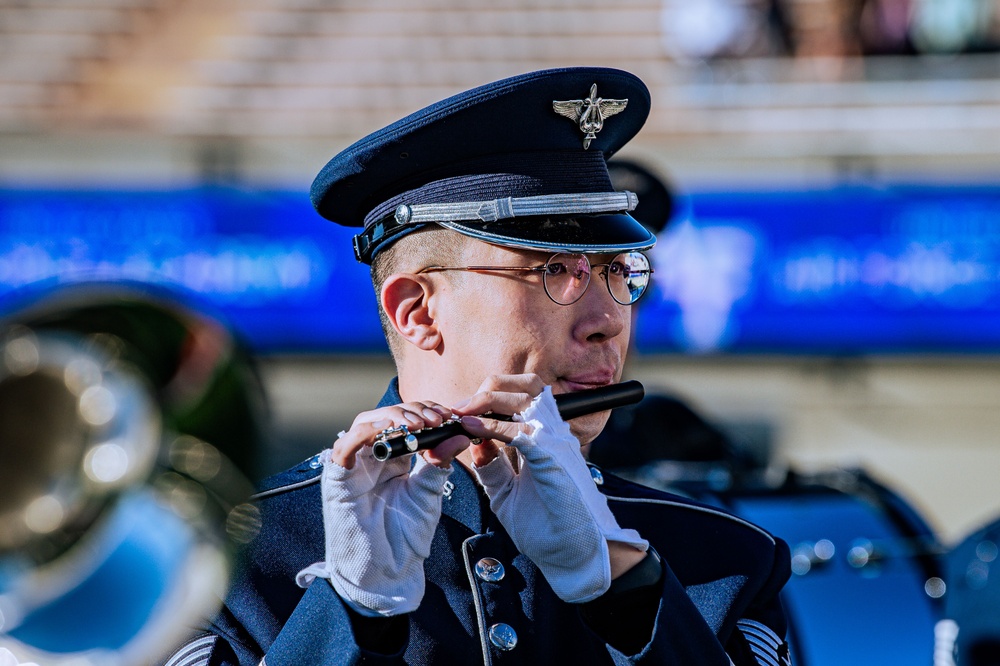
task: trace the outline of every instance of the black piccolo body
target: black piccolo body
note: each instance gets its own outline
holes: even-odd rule
[[[631,380],[625,382],[572,393],[559,394],[554,396],[561,417],[566,420],[639,402],[644,397],[644,388],[639,381]],[[420,451],[433,448],[451,437],[462,434],[469,435],[458,420],[453,420],[436,427],[428,428],[411,433],[404,426],[387,429],[378,437],[373,445],[373,456],[378,460],[382,461]],[[510,420],[511,416],[496,414],[488,414],[483,417],[498,420]]]

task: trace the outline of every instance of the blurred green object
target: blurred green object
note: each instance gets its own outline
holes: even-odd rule
[[[45,290],[7,319],[35,331],[59,331],[82,335],[133,366],[149,382],[160,407],[166,430],[193,436],[216,447],[250,479],[257,478],[260,453],[267,440],[269,415],[266,395],[252,355],[247,345],[215,313],[209,314],[201,304],[192,303],[190,295],[164,287],[137,283],[84,282]]]

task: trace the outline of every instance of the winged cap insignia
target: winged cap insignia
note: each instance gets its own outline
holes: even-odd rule
[[[597,83],[591,85],[589,98],[584,99],[557,101],[553,101],[553,110],[558,114],[577,122],[581,131],[585,134],[583,141],[583,149],[588,149],[591,142],[603,127],[605,119],[619,113],[625,109],[629,99],[605,99],[597,96]]]

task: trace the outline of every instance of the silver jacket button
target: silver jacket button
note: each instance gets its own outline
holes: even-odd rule
[[[595,484],[599,486],[604,484],[604,478],[602,472],[598,468],[594,467],[590,467],[590,473]]]
[[[517,643],[517,635],[514,629],[510,626],[504,623],[498,623],[491,626],[488,631],[490,642],[499,649],[503,651],[509,651],[515,648]]]
[[[495,583],[501,581],[505,574],[505,570],[502,564],[494,558],[487,557],[479,560],[475,566],[475,573],[483,581]]]

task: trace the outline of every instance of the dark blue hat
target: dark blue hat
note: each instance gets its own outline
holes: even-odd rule
[[[487,242],[514,247],[543,250],[602,253],[645,249],[653,245],[656,237],[627,214],[638,202],[634,193],[614,191],[606,161],[639,131],[650,111],[648,88],[633,74],[608,68],[565,68],[528,73],[475,88],[425,108],[362,139],[333,158],[318,175],[311,188],[312,203],[321,215],[339,224],[365,228],[354,240],[357,259],[369,264],[377,252],[410,231],[432,222]]]

